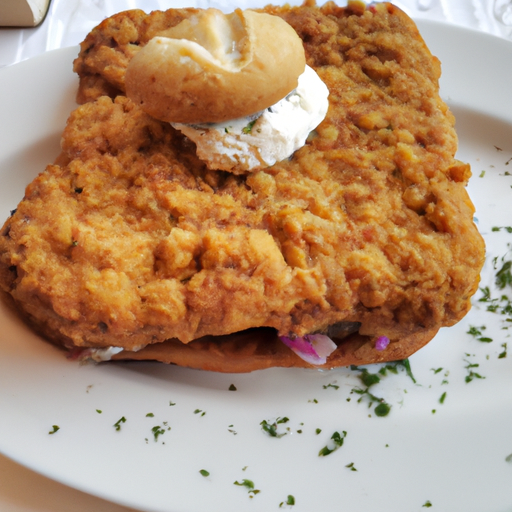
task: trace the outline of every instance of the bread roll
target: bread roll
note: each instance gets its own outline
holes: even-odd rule
[[[305,56],[302,42],[292,27],[280,18],[269,14],[238,10],[228,15],[214,9],[207,9],[171,28],[150,40],[131,61],[126,71],[126,93],[134,101],[139,104],[146,113],[162,121],[185,123],[200,123],[219,122],[256,113],[274,104],[296,88],[299,77],[305,69]]]

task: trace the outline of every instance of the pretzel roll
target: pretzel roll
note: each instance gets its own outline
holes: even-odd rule
[[[292,27],[279,17],[249,10],[243,11],[239,10],[227,15],[216,9],[207,9],[169,29],[149,41],[131,60],[126,73],[126,94],[148,114],[163,121],[185,123],[200,123],[219,122],[256,113],[274,104],[297,87],[298,78],[305,70],[305,56],[302,42]]]

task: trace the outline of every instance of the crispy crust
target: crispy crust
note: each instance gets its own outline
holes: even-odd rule
[[[63,346],[100,347],[115,345],[126,349],[117,357],[148,358],[219,371],[246,371],[271,366],[308,366],[259,329],[249,341],[244,333],[216,341],[205,336],[219,336],[265,326],[282,335],[304,335],[340,322],[360,322],[359,334],[342,340],[326,366],[369,363],[407,357],[431,339],[440,327],[453,325],[468,312],[484,258],[484,244],[472,221],[474,209],[465,189],[470,167],[454,159],[457,143],[453,117],[438,95],[439,62],[429,52],[410,18],[388,3],[358,10],[359,2],[344,10],[333,5],[266,9],[283,17],[303,39],[307,59],[330,89],[330,110],[314,136],[290,160],[242,178],[208,170],[196,157],[193,145],[169,126],[152,119],[123,95],[124,75],[129,59],[150,37],[190,15],[191,10],[146,14],[134,10],[106,20],[87,37],[75,66],[81,77],[79,100],[87,102],[72,114],[63,135],[62,156],[27,187],[25,198],[3,228],[0,237],[0,283],[41,332]],[[393,341],[383,353],[374,349],[374,339],[384,334]]]

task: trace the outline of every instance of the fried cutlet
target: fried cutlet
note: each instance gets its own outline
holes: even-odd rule
[[[455,324],[468,312],[484,259],[484,244],[473,222],[474,208],[465,189],[471,173],[468,165],[455,159],[457,142],[453,116],[439,96],[440,63],[429,51],[412,21],[398,8],[384,2],[365,8],[358,1],[345,8],[335,6],[267,7],[265,11],[282,17],[300,34],[308,63],[330,88],[328,116],[292,158],[244,176],[209,170],[196,156],[194,143],[168,125],[148,116],[124,95],[124,74],[130,58],[155,35],[191,15],[194,9],[157,12],[128,11],[104,20],[84,41],[74,67],[80,77],[79,106],[70,116],[62,137],[62,155],[28,186],[24,198],[2,229],[0,239],[0,282],[32,324],[48,338],[68,348],[124,348],[115,358],[147,358],[218,371],[247,371],[272,366],[309,366],[278,341],[278,336],[296,336],[327,331],[339,346],[324,367],[358,364],[405,358],[429,341],[441,327]],[[382,335],[392,340],[386,350],[376,351],[375,339]]]

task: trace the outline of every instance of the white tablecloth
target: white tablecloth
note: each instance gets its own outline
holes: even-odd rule
[[[164,0],[51,0],[49,12],[42,24],[38,27],[28,29],[0,28],[0,67],[10,65],[50,50],[79,44],[90,30],[107,16],[122,10],[138,8],[148,11],[173,7],[191,6],[204,7],[212,6],[225,10],[228,3],[224,0]],[[21,466],[0,455],[0,512],[127,512],[129,509],[80,492],[48,479]],[[396,0],[396,4],[414,18],[426,18],[460,25],[489,33],[512,40],[512,0]],[[235,3],[240,7],[265,5],[268,1],[241,0]]]

